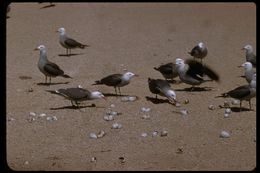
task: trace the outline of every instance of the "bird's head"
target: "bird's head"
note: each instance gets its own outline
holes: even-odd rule
[[[184,64],[184,60],[180,58],[177,58],[175,61],[175,65],[176,63],[177,67],[183,65]]]
[[[94,91],[92,92],[92,96],[94,99],[98,99],[102,98],[106,100],[106,97],[99,91]]]
[[[253,67],[251,62],[246,62],[244,63],[240,66],[238,67],[244,67],[244,69],[251,69]]]
[[[199,42],[201,43],[198,43],[198,46],[201,48],[205,47],[205,44],[203,42]]]
[[[168,90],[165,94],[167,98],[171,101],[176,102],[176,95],[174,91],[172,90]]]
[[[135,76],[138,77],[136,76],[140,76],[131,72],[127,72],[123,75],[126,77],[130,79],[131,78]]]
[[[65,28],[62,27],[60,28],[55,32],[59,32],[61,34],[65,34]]]
[[[43,45],[40,45],[33,50],[37,51],[35,50],[41,50],[39,51],[44,50],[47,48]]]
[[[253,51],[253,47],[252,46],[248,44],[249,45],[244,46],[241,50],[252,51]]]

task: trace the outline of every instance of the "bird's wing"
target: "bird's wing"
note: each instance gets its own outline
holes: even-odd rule
[[[196,46],[191,50],[190,55],[192,56],[196,55],[200,53],[200,47],[198,45]]]
[[[218,81],[219,81],[219,75],[214,71],[210,68],[205,65],[204,64],[203,70],[203,74],[205,74],[213,80]]]
[[[65,89],[59,89],[58,92],[65,97],[75,99],[75,100],[89,97],[91,93],[89,91],[82,88],[69,88]]]
[[[122,75],[120,74],[113,74],[111,75],[110,75],[102,79],[101,78],[101,83],[105,84],[109,86],[115,86],[121,83],[122,79],[121,80]]]
[[[77,47],[82,45],[82,44],[71,38],[68,38],[63,42],[70,47]]]
[[[50,62],[46,63],[44,66],[44,70],[48,73],[52,75],[60,75],[64,74],[64,71],[59,68],[59,66],[54,63]]]
[[[173,72],[173,63],[169,63],[162,65],[158,68],[161,73],[168,74],[172,74]]]
[[[228,94],[228,95],[234,98],[238,98],[237,99],[245,97],[250,94],[250,90],[248,86],[249,85],[243,85],[245,86],[241,86],[234,89],[226,93]]]
[[[201,81],[202,79],[203,81],[203,65],[200,63],[194,60],[188,59],[190,60],[186,60],[185,62],[189,67],[186,73],[187,75],[192,77],[193,78]]]

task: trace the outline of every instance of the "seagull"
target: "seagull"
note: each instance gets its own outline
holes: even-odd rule
[[[89,90],[81,88],[82,87],[79,87],[75,88],[59,89],[54,91],[50,90],[45,90],[53,94],[57,94],[64,97],[66,99],[70,100],[73,107],[79,107],[79,102],[84,101],[90,100],[99,99],[101,98],[106,99],[104,95],[100,92],[98,91],[94,91],[90,92]]]
[[[184,61],[183,59],[179,58],[177,58],[176,61],[176,65],[180,80],[187,84],[192,85],[191,90],[192,91],[194,87],[194,85],[199,85],[204,82],[208,81],[212,81],[203,79],[203,76],[206,75],[211,79],[217,81],[219,81],[219,77],[218,74],[208,67],[194,60],[188,60]]]
[[[206,47],[204,43],[200,42],[201,43],[197,43],[199,44],[197,45],[189,52],[188,53],[192,56],[195,58],[193,59],[197,58],[201,60],[201,64],[202,63],[202,59],[206,57],[207,53],[208,52]]]
[[[115,88],[116,96],[117,94],[117,88],[116,90],[117,87],[121,96],[120,86],[121,87],[122,87],[129,84],[130,83],[130,79],[135,76],[139,76],[131,72],[127,72],[123,74],[112,74],[101,79],[102,80],[95,81],[95,83],[91,85],[102,85],[113,86]]]
[[[255,73],[253,69],[252,63],[250,62],[246,62],[241,65],[237,67],[244,67],[245,72],[244,73],[245,77],[247,82],[250,83],[253,77],[253,76]]]
[[[232,90],[225,93],[223,93],[219,96],[216,97],[232,97],[232,98],[240,100],[240,112],[241,110],[242,101],[245,100],[249,102],[250,110],[251,108],[251,98],[255,97],[256,95],[256,73],[255,75],[254,73],[253,78],[250,83],[251,84],[240,86]]]
[[[174,78],[178,76],[178,71],[177,73],[176,65],[173,63],[169,63],[161,65],[158,67],[154,67],[154,69],[158,71],[163,75],[166,80],[169,79],[173,80]]]
[[[247,45],[245,46],[240,50],[246,50],[246,60],[247,62],[251,62],[254,68],[255,66],[256,68],[256,56],[253,52],[253,47],[251,45]]]
[[[157,94],[161,95],[162,96],[167,97],[170,102],[174,102],[174,103],[178,102],[176,100],[176,96],[175,92],[171,89],[170,85],[167,81],[167,80],[158,79],[154,79],[148,78],[148,82],[149,90],[154,94],[156,94],[156,100],[157,98]]]
[[[51,83],[51,77],[55,77],[60,76],[66,78],[72,78],[69,75],[65,74],[64,73],[64,72],[58,65],[54,63],[49,61],[47,58],[46,47],[43,45],[39,45],[38,47],[33,50],[39,50],[40,52],[40,57],[38,63],[38,67],[41,72],[45,75],[45,85],[47,82],[47,77],[49,77],[49,83]]]
[[[67,36],[66,33],[65,28],[62,27],[60,28],[55,32],[59,32],[60,36],[59,37],[59,42],[65,49],[66,47],[66,53],[68,57],[71,53],[71,49],[79,48],[84,49],[85,47],[89,47],[89,45],[84,44],[80,43],[77,41]]]

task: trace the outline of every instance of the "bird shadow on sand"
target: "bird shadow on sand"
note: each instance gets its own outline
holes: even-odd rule
[[[37,83],[37,85],[49,86],[52,85],[67,84],[70,82],[68,82],[59,82],[55,83]]]
[[[147,96],[146,97],[145,96],[146,100],[152,102],[154,104],[160,104],[165,103],[172,104],[172,103],[168,101],[170,100],[165,99],[161,99]]]
[[[173,84],[181,84],[182,82],[183,81],[173,80],[167,80],[168,83]]]
[[[176,91],[181,91],[196,92],[211,91],[212,89],[212,87],[193,87],[192,91],[191,88],[177,89],[174,90]]]
[[[62,56],[65,57],[63,56],[67,57],[81,55],[85,54],[83,53],[75,53],[71,54],[58,54],[58,56]]]
[[[234,112],[241,112],[250,111],[254,111],[252,109],[241,107],[241,110],[240,107],[230,107],[231,111]]]
[[[90,105],[76,106],[71,106],[73,105],[69,106],[66,106],[54,108],[50,108],[50,110],[54,110],[67,109],[78,109],[91,107],[100,108],[102,107],[98,107],[94,104],[92,104]]]
[[[49,4],[51,5],[47,5],[40,8],[41,9],[43,9],[53,7],[57,5],[54,4]]]
[[[106,97],[119,97],[130,96],[128,95],[118,95],[120,94],[116,95],[118,94],[108,93],[104,93],[102,94]]]

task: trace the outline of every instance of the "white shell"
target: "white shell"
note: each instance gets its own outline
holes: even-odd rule
[[[38,116],[43,117],[47,115],[44,113],[42,113]]]
[[[230,134],[229,133],[225,131],[221,131],[220,136],[222,138],[229,138],[230,136]]]
[[[96,157],[92,157],[91,160],[91,162],[96,162],[97,161]]]
[[[114,123],[113,125],[112,123],[112,129],[118,129],[122,128],[122,125],[118,123]]]
[[[28,121],[31,122],[35,121],[37,119],[34,117],[29,117]]]
[[[130,101],[135,101],[137,98],[134,96],[129,96],[128,99]]]
[[[187,98],[184,102],[184,104],[188,104],[189,102],[189,100]]]
[[[111,111],[110,114],[111,115],[115,116],[118,115],[118,112],[115,111]]]
[[[126,102],[130,100],[129,99],[128,97],[122,97],[121,100],[122,102]]]
[[[102,130],[98,133],[97,138],[101,138],[101,137],[105,136],[106,133]]]
[[[189,113],[188,110],[184,109],[183,109],[179,112],[183,115],[187,115]]]
[[[47,122],[48,121],[51,121],[52,119],[52,117],[48,117],[50,116],[46,117]]]
[[[92,139],[97,139],[97,135],[94,133],[90,133],[89,137]]]
[[[158,134],[158,131],[156,131],[152,132],[152,134],[153,138],[154,136],[158,136],[159,132]]]
[[[150,115],[144,115],[143,114],[142,119],[150,119]]]
[[[211,110],[215,110],[215,106],[211,104],[211,105],[208,106],[208,109]]]
[[[142,107],[141,110],[143,112],[148,112],[152,109],[150,108],[148,108]]]
[[[178,102],[176,102],[175,105],[176,107],[180,107],[182,105]]]
[[[27,165],[30,163],[27,161],[25,161],[24,164]]]
[[[52,120],[57,121],[58,120],[56,116],[54,116],[53,115]]]
[[[168,135],[168,131],[165,130],[161,132],[160,136],[163,137]]]
[[[34,112],[30,112],[29,115],[32,116],[36,116],[36,113]]]
[[[233,105],[237,105],[241,102],[238,100],[234,100],[236,99],[232,100],[231,104],[232,103]]]
[[[16,119],[12,118],[8,118],[8,121],[14,121]]]
[[[148,135],[148,134],[144,132],[144,133],[141,134],[142,137],[147,137]]]
[[[232,113],[231,112],[231,110],[232,109],[229,108],[225,109],[225,113],[228,114]]]
[[[226,118],[230,116],[228,115],[230,114],[226,113],[224,114],[224,118]]]
[[[113,104],[111,104],[110,107],[113,108],[116,106]]]
[[[110,121],[114,120],[114,116],[110,115],[105,115],[104,118],[104,120],[109,121]]]

